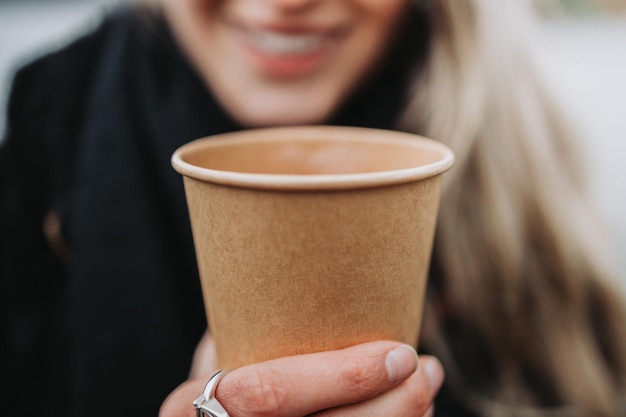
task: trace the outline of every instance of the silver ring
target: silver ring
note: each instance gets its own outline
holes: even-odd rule
[[[220,370],[211,377],[207,383],[202,394],[192,403],[197,413],[197,417],[230,417],[219,401],[214,396],[216,389],[220,381],[230,370]]]

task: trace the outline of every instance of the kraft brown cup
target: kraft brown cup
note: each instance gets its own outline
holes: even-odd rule
[[[415,345],[418,338],[428,269],[440,196],[441,174],[453,165],[453,153],[440,143],[413,135],[389,131],[345,127],[311,126],[251,130],[205,138],[186,144],[172,155],[173,167],[183,175],[209,326],[215,339],[218,364],[220,368],[231,368],[282,356],[335,349],[377,339],[392,339]]]

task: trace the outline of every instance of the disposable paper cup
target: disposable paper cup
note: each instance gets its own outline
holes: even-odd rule
[[[440,196],[441,174],[453,165],[453,153],[440,143],[410,134],[370,129],[323,126],[249,130],[201,139],[184,145],[171,157],[174,168],[183,175],[209,326],[216,342],[218,365],[223,368],[231,368],[282,356],[335,349],[377,339],[392,339],[415,345],[419,334],[425,287]]]

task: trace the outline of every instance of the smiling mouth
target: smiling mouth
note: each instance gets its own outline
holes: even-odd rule
[[[231,27],[234,28],[244,42],[250,47],[265,55],[279,57],[301,56],[318,53],[328,49],[336,44],[347,35],[347,28],[336,28],[328,30],[313,30],[305,28],[262,28],[246,27],[231,23]]]
[[[325,65],[333,56],[338,46],[347,36],[349,32],[347,27],[337,25],[330,28],[323,28],[306,26],[286,25],[263,26],[259,25],[240,25],[230,21],[228,25],[234,32],[247,57],[249,66],[260,74],[270,77],[286,78],[299,77],[308,74]]]
[[[314,34],[292,34],[261,30],[252,30],[245,33],[246,40],[252,47],[256,48],[259,52],[279,57],[300,56],[314,53],[322,50],[328,47],[333,39],[326,35]]]

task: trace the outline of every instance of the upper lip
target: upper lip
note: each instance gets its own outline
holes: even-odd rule
[[[244,31],[261,31],[274,32],[287,35],[291,34],[296,35],[316,35],[321,36],[336,37],[341,35],[347,31],[347,26],[339,24],[335,25],[320,25],[305,23],[276,22],[272,23],[260,23],[262,22],[245,23],[230,21],[228,23],[236,29]]]

